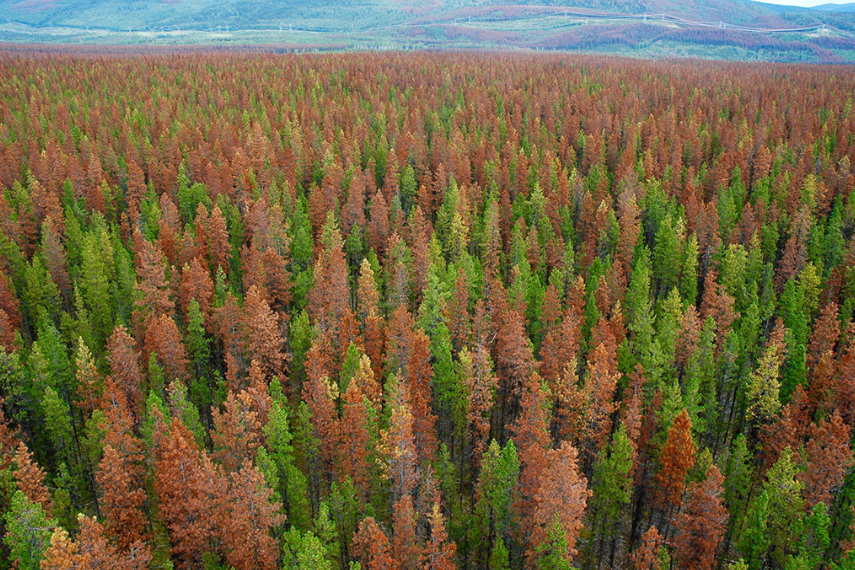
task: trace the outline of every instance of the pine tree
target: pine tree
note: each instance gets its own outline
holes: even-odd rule
[[[79,336],[75,356],[76,377],[77,385],[77,400],[75,404],[90,414],[96,407],[100,407],[104,388],[103,382],[96,368],[91,352],[84,342]]]
[[[303,533],[298,528],[292,528],[285,535],[285,545],[283,557],[283,568],[287,570],[300,570],[304,568],[311,568],[315,570],[333,570],[333,563],[327,558],[324,546],[320,539],[311,531]]]
[[[675,541],[675,555],[680,567],[692,570],[711,570],[716,567],[716,554],[723,538],[728,515],[723,503],[723,477],[715,465],[711,465],[706,472],[706,479],[702,482],[693,484],[690,489],[690,498],[685,512],[681,514],[677,522],[678,535]]]
[[[632,496],[632,480],[631,471],[633,462],[634,448],[627,434],[626,426],[623,422],[615,433],[607,453],[606,449],[602,450],[593,471],[591,509],[593,521],[592,525],[599,544],[598,559],[602,559],[604,555],[603,549],[608,542],[612,541],[612,560],[614,553],[614,541],[621,531],[621,516],[626,504],[630,503]]]
[[[605,345],[601,343],[588,355],[587,372],[587,377],[585,381],[585,390],[589,399],[586,433],[588,433],[586,449],[590,461],[595,457],[598,451],[604,447],[612,430],[612,415],[615,409],[614,398],[619,376],[613,365],[612,360]]]
[[[575,360],[581,341],[581,316],[575,308],[571,306],[566,309],[559,325],[554,329],[547,331],[540,349],[541,360],[540,371],[545,380],[553,387],[559,382],[565,370]]]
[[[752,455],[748,449],[745,436],[741,433],[733,440],[731,452],[728,458],[725,474],[725,504],[730,514],[726,544],[729,543],[735,531],[741,528],[746,514],[754,480],[754,469],[752,463]]]
[[[39,570],[41,561],[48,546],[52,530],[57,525],[56,521],[48,518],[40,503],[31,501],[24,492],[19,490],[12,497],[9,509],[5,514],[5,534],[2,540],[9,549],[9,559],[17,563],[17,568],[24,570]]]
[[[691,423],[688,412],[684,409],[674,420],[672,425],[668,432],[668,436],[659,458],[660,468],[656,480],[662,495],[662,506],[670,511],[681,506],[683,496],[686,486],[686,475],[695,462],[696,447],[691,434]]]
[[[227,227],[226,221],[218,204],[216,204],[208,217],[205,233],[207,240],[207,248],[213,275],[219,268],[226,272],[229,270],[229,262],[231,257],[232,249],[230,245],[230,236]]]
[[[452,570],[456,568],[454,561],[456,547],[453,541],[449,541],[445,528],[445,521],[441,511],[439,498],[435,497],[428,517],[430,528],[430,536],[421,558],[421,567],[425,570]]]
[[[134,417],[139,418],[143,410],[144,400],[142,392],[143,380],[139,365],[139,355],[134,348],[135,342],[124,327],[119,325],[114,330],[107,342],[108,360],[113,383],[124,393]]]
[[[566,555],[567,545],[567,540],[565,535],[562,531],[561,525],[556,514],[555,520],[549,528],[548,539],[542,543],[537,549],[538,556],[536,568],[539,570],[571,570],[572,566]]]
[[[746,388],[746,397],[748,401],[747,415],[749,422],[756,426],[770,423],[778,413],[781,404],[779,396],[780,378],[779,369],[783,361],[785,345],[783,323],[779,319],[755,371],[750,375]]]
[[[106,526],[110,534],[115,537],[120,549],[127,551],[136,540],[145,539],[147,523],[144,510],[146,495],[144,487],[144,454],[140,441],[133,435],[131,419],[125,409],[119,405],[109,411],[107,417],[109,424],[105,440],[103,456],[94,477],[103,494],[98,505],[107,521]]]
[[[208,441],[199,411],[194,403],[188,400],[188,389],[184,384],[178,381],[172,381],[166,389],[169,413],[171,417],[179,419],[193,435],[200,449],[206,446]]]
[[[491,570],[510,570],[509,559],[509,553],[504,544],[504,540],[500,537],[496,540],[496,544],[491,551],[488,564]]]
[[[342,416],[339,422],[339,440],[336,445],[336,463],[337,479],[342,481],[348,478],[352,479],[362,498],[368,499],[371,488],[369,465],[369,436],[372,429],[370,412],[371,404],[364,395],[357,381],[351,381],[343,398],[343,409]]]
[[[356,558],[365,570],[395,570],[399,568],[390,554],[389,542],[387,536],[372,517],[367,517],[360,522],[358,531],[353,540],[353,547]]]
[[[311,525],[311,506],[308,501],[308,482],[305,475],[297,466],[287,407],[284,402],[278,399],[273,400],[267,422],[261,430],[264,437],[264,446],[258,450],[264,449],[274,463],[278,480],[284,491],[281,495],[285,497],[288,519],[291,525],[303,531],[309,530]]]
[[[163,314],[151,319],[145,338],[146,351],[150,355],[156,355],[164,371],[165,377],[168,381],[177,379],[184,380],[189,378],[187,357],[181,335],[175,322],[170,316]]]
[[[66,530],[62,528],[57,528],[50,537],[50,542],[44,553],[44,558],[41,563],[40,567],[49,570],[66,570],[78,568],[89,561],[79,553],[80,545],[76,542],[71,540]]]
[[[770,543],[769,557],[774,562],[781,565],[785,564],[787,555],[793,552],[795,546],[792,541],[792,536],[798,536],[800,531],[800,521],[805,502],[802,496],[804,486],[797,478],[798,465],[793,462],[793,455],[789,448],[785,448],[778,460],[768,471],[762,489],[768,495],[768,524],[766,533]]]
[[[547,543],[554,523],[560,531],[564,551],[557,553],[569,564],[577,553],[575,546],[583,524],[582,519],[587,501],[591,494],[587,487],[587,479],[580,475],[577,464],[578,453],[576,448],[564,441],[559,449],[550,449],[547,454],[546,469],[541,475],[539,487],[535,499],[535,507],[533,515],[533,529],[528,556],[531,561],[537,557],[537,548]]]
[[[323,248],[315,264],[313,275],[314,283],[308,294],[308,312],[322,332],[330,335],[336,356],[342,353],[355,335],[353,329],[355,321],[351,308],[347,266],[343,250],[341,236],[333,212],[328,213],[321,241]]]
[[[252,399],[248,391],[243,391],[237,395],[231,390],[224,404],[224,410],[212,409],[212,418],[214,426],[211,436],[216,458],[227,472],[236,472],[246,460],[252,461],[262,440],[263,419],[253,405]]]
[[[831,302],[823,306],[819,316],[814,324],[807,352],[807,365],[809,370],[813,370],[817,365],[822,355],[829,351],[833,352],[840,335],[840,326],[838,320],[838,304]]]
[[[161,423],[155,437],[158,449],[155,464],[155,490],[159,499],[160,513],[169,531],[170,540],[180,568],[194,567],[201,563],[202,555],[210,550],[209,541],[218,533],[216,517],[211,516],[211,506],[217,504],[225,494],[224,482],[205,453],[198,450],[191,434],[179,420],[171,420],[167,433],[162,432],[165,426]]]
[[[134,542],[126,552],[119,552],[105,537],[103,526],[97,520],[80,514],[78,518],[80,530],[77,542],[70,540],[66,531],[60,528],[55,531],[51,537],[49,546],[41,563],[42,570],[60,570],[109,568],[117,570],[145,570],[151,558],[148,546],[141,541]]]
[[[189,322],[189,311],[191,302],[195,300],[201,313],[206,320],[210,319],[215,287],[206,264],[198,257],[194,257],[189,264],[185,264],[181,274],[179,289],[179,307],[185,322]]]
[[[79,439],[75,437],[75,427],[72,422],[72,409],[64,399],[51,387],[47,387],[44,392],[44,396],[41,402],[47,432],[58,462],[64,462],[78,472],[80,458],[77,446]],[[100,411],[96,410],[93,415],[97,416]]]
[[[716,425],[717,409],[715,372],[716,368],[716,329],[715,322],[711,317],[707,317],[700,332],[695,350],[688,359],[683,380],[684,403],[691,419],[693,428],[698,436],[702,436],[706,434],[709,428]]]
[[[476,467],[481,454],[485,451],[489,443],[490,423],[498,381],[494,373],[488,350],[482,345],[478,345],[474,353],[465,348],[459,353],[460,375],[468,391],[468,425],[471,450]]]
[[[837,396],[840,414],[851,424],[852,418],[855,417],[855,326],[850,325],[847,335],[849,339],[848,345],[845,351],[841,350],[842,354],[839,363],[840,376],[838,385],[839,391]]]
[[[661,563],[661,553],[663,549],[663,540],[656,527],[652,525],[647,532],[643,535],[641,544],[632,552],[629,558],[634,570],[661,570],[663,567]]]
[[[422,555],[423,549],[417,534],[418,520],[418,514],[414,508],[411,494],[405,494],[393,505],[392,522],[392,530],[391,553],[394,560],[399,568],[416,568]]]
[[[384,433],[383,442],[386,453],[387,476],[392,482],[391,492],[394,502],[415,489],[419,477],[417,467],[417,452],[414,436],[414,419],[409,406],[406,387],[399,385],[390,406],[391,407],[388,431]]]
[[[470,299],[469,285],[466,273],[462,266],[458,268],[457,277],[455,281],[453,293],[449,303],[450,315],[449,327],[455,351],[458,352],[465,346],[469,345],[471,335],[472,321],[469,311]]]
[[[376,315],[379,310],[379,304],[380,298],[374,272],[368,259],[364,257],[360,263],[357,293],[358,303],[358,314],[361,321],[365,327],[366,320],[373,314]]]
[[[279,321],[259,292],[253,285],[247,293],[244,305],[244,326],[247,333],[246,347],[250,360],[256,360],[261,366],[262,370],[267,377],[284,376],[286,359],[283,349],[283,339],[279,329]]]
[[[197,301],[193,298],[189,303],[187,314],[187,355],[191,366],[192,376],[199,380],[205,377],[207,372],[211,355],[210,342],[206,334],[205,323],[205,318]]]
[[[17,487],[27,498],[30,502],[38,504],[49,517],[51,513],[51,498],[45,483],[45,471],[35,462],[32,454],[22,440],[18,445],[15,452],[14,461],[16,465],[14,476]]]
[[[763,449],[768,460],[771,464],[778,459],[786,447],[796,448],[801,445],[809,430],[810,424],[810,414],[808,397],[801,385],[797,386],[790,402],[782,408],[781,416],[778,422],[768,427],[762,437]]]
[[[269,500],[273,492],[267,485],[261,472],[248,461],[244,461],[239,471],[233,473],[229,479],[227,495],[220,515],[221,537],[224,543],[227,562],[237,570],[271,570],[276,568],[279,557],[279,550],[277,542],[271,534],[272,529],[284,523],[284,517],[277,512],[278,508]]]
[[[351,381],[356,384],[374,409],[379,410],[382,404],[382,386],[377,382],[370,358],[367,355],[363,354],[359,356],[357,369],[354,376]]]
[[[432,461],[436,454],[437,443],[436,438],[436,417],[433,413],[431,385],[434,375],[434,371],[431,365],[430,339],[421,328],[416,327],[414,320],[405,307],[399,306],[392,315],[389,322],[388,343],[386,355],[387,373],[398,374],[400,386],[406,388],[410,408],[413,418],[413,433],[420,464],[426,465]]]
[[[527,382],[520,404],[522,413],[511,428],[515,445],[518,450],[521,467],[519,482],[519,501],[517,508],[521,516],[524,534],[528,535],[533,532],[534,521],[533,517],[537,503],[537,495],[541,480],[548,463],[547,454],[550,444],[549,429],[549,403],[548,396],[541,385],[541,378],[534,373]]]
[[[144,313],[147,321],[150,317],[170,316],[175,305],[171,297],[169,284],[166,278],[163,266],[163,253],[160,248],[146,240],[137,238],[141,248],[138,254],[138,272],[140,281],[137,286],[141,298],[135,303]]]
[[[497,332],[494,358],[499,379],[499,394],[498,401],[502,415],[502,420],[507,421],[513,414],[512,398],[518,397],[522,392],[528,380],[536,369],[536,364],[533,357],[531,344],[524,327],[524,319],[520,312],[515,310],[504,310],[500,316]]]
[[[322,476],[325,477],[333,462],[335,451],[335,447],[339,439],[338,430],[340,426],[335,409],[335,394],[332,386],[327,376],[319,373],[310,372],[308,380],[303,385],[302,401],[306,404],[306,408],[311,417],[312,435],[319,443],[319,458],[322,462]],[[315,347],[309,353],[310,359]]]
[[[382,374],[382,367],[386,341],[386,327],[385,320],[380,312],[379,303],[379,295],[373,269],[367,259],[363,259],[360,268],[360,275],[358,283],[358,294],[359,310],[362,321],[363,342],[365,347],[365,351],[371,362],[375,378],[380,378]]]
[[[805,515],[803,525],[804,531],[799,541],[798,554],[787,558],[787,568],[820,568],[827,559],[827,555],[831,542],[829,532],[831,528],[831,519],[828,514],[828,508],[824,503],[820,502],[814,506],[809,515]]]
[[[811,425],[809,440],[805,448],[807,468],[799,477],[805,487],[804,495],[808,507],[812,508],[818,503],[822,502],[828,507],[839,490],[843,485],[846,472],[853,465],[853,452],[850,442],[850,428],[843,420],[836,410],[831,417]]]
[[[482,564],[494,555],[507,558],[506,544],[511,544],[518,520],[516,511],[518,480],[520,469],[520,464],[514,443],[510,441],[502,449],[494,439],[483,456],[481,469],[476,490],[476,501],[473,511],[473,523],[470,528],[470,542],[473,546],[478,562]],[[503,550],[505,555],[499,555]]]
[[[755,498],[747,512],[746,518],[739,541],[739,550],[746,561],[747,567],[751,570],[757,570],[763,567],[771,544],[768,532],[769,502],[769,492],[764,490]]]
[[[342,233],[346,236],[351,233],[352,228],[357,227],[359,232],[365,225],[365,205],[366,193],[365,178],[358,170],[351,179],[347,198],[342,208],[340,221]]]
[[[371,201],[369,212],[369,221],[367,230],[368,244],[378,255],[383,255],[386,243],[389,233],[389,209],[385,199],[380,189],[378,189]]]

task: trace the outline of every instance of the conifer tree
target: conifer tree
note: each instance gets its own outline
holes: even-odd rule
[[[769,507],[769,493],[765,490],[752,501],[752,507],[748,509],[739,544],[739,550],[746,562],[747,568],[755,570],[763,567],[770,545],[770,538],[767,531],[768,527]]]
[[[27,498],[30,502],[38,504],[49,517],[51,512],[51,498],[45,482],[45,471],[35,462],[32,454],[24,442],[20,441],[15,452],[14,460],[15,464],[14,478],[18,488]]]
[[[267,485],[261,472],[246,460],[238,471],[232,474],[229,480],[227,495],[220,515],[221,519],[222,537],[226,552],[226,561],[237,570],[271,570],[276,568],[279,557],[279,547],[271,533],[272,529],[284,522],[284,517],[277,513],[277,507],[269,501],[273,492]]]
[[[805,501],[802,496],[804,487],[797,477],[797,466],[793,461],[793,454],[789,448],[785,448],[776,463],[768,470],[762,489],[768,498],[768,515],[766,533],[770,545],[769,558],[777,564],[785,564],[787,556],[795,550],[795,546],[792,541],[792,537],[798,535],[800,528],[801,515],[804,510]]]
[[[343,480],[347,478],[352,479],[362,498],[369,498],[371,487],[369,464],[369,437],[372,426],[370,414],[371,404],[364,395],[357,382],[351,380],[342,400],[343,410],[339,430],[340,440],[336,446],[338,480]]]
[[[275,466],[278,481],[283,488],[280,496],[284,496],[289,523],[304,532],[310,529],[311,521],[311,507],[308,502],[308,482],[306,476],[297,466],[292,432],[290,425],[288,409],[279,398],[273,400],[267,422],[262,429],[265,444],[264,448],[269,455]]]
[[[247,391],[243,391],[237,395],[230,391],[228,395],[222,412],[216,409],[212,410],[212,417],[214,429],[211,433],[211,438],[215,451],[215,457],[227,472],[236,472],[246,460],[253,460],[262,438],[263,419],[253,407]]]
[[[536,509],[538,492],[544,472],[547,467],[547,454],[550,444],[549,429],[549,401],[546,393],[541,385],[541,378],[534,373],[528,380],[521,401],[522,413],[512,427],[513,440],[518,451],[521,468],[519,482],[519,502],[517,506],[525,534],[531,534],[534,530],[532,517]]]
[[[258,290],[253,285],[247,293],[244,305],[244,326],[247,333],[246,344],[247,352],[250,360],[256,360],[267,377],[284,376],[286,359],[283,349],[283,340],[279,328],[279,323],[277,318]]]
[[[456,568],[454,561],[456,547],[454,543],[448,540],[444,518],[440,508],[438,496],[433,502],[428,518],[430,527],[430,536],[421,558],[423,570],[452,570]]]
[[[652,525],[647,532],[643,535],[641,543],[629,557],[632,564],[632,568],[636,570],[661,570],[662,566],[661,561],[661,552],[663,548],[663,540],[656,527]]]
[[[575,546],[583,524],[582,517],[588,500],[591,495],[587,488],[587,479],[579,473],[577,463],[578,453],[574,447],[564,441],[559,449],[550,449],[547,455],[546,470],[542,473],[538,490],[535,499],[535,507],[533,515],[533,529],[528,554],[530,561],[537,557],[537,549],[550,541],[559,540],[563,549],[555,553],[567,562],[567,567],[577,553]],[[554,531],[558,531],[559,537],[551,536]]]
[[[585,381],[585,391],[588,395],[589,401],[586,423],[587,441],[586,450],[590,457],[589,462],[604,447],[612,430],[612,424],[611,417],[615,409],[614,398],[619,376],[614,368],[605,344],[601,343],[588,355],[587,374]]]
[[[478,480],[472,525],[470,529],[471,542],[481,564],[495,555],[502,559],[507,557],[507,545],[511,543],[519,520],[516,513],[516,498],[520,465],[515,446],[511,439],[502,449],[494,439],[483,457],[480,475]],[[505,555],[500,555],[503,550]]]
[[[145,570],[151,558],[148,546],[141,541],[136,541],[124,552],[118,551],[106,538],[103,527],[97,520],[80,514],[78,518],[80,532],[77,541],[71,541],[66,530],[59,528],[53,534],[41,565],[42,570],[60,570],[110,568],[118,570]]]
[[[56,521],[48,518],[41,504],[30,500],[24,492],[19,490],[12,497],[9,509],[4,515],[5,523],[5,534],[2,541],[9,549],[9,559],[17,564],[17,568],[24,570],[39,570],[53,529],[56,525]]]
[[[675,540],[675,556],[681,568],[710,570],[716,567],[716,554],[723,538],[727,519],[727,512],[723,504],[723,477],[715,465],[708,467],[704,481],[692,485],[690,489],[690,498],[685,512],[681,514],[677,522],[678,534]]]
[[[631,470],[634,451],[632,443],[627,434],[626,426],[623,422],[614,435],[611,443],[608,448],[601,451],[594,467],[591,489],[592,493],[590,502],[592,515],[592,525],[600,547],[596,552],[596,559],[604,559],[606,545],[611,541],[612,547],[609,558],[613,560],[615,540],[620,534],[621,526],[621,516],[626,504],[630,503],[632,496],[632,483]]]
[[[808,507],[812,508],[821,501],[828,507],[843,484],[846,471],[853,465],[853,451],[850,444],[850,427],[844,423],[840,415],[835,411],[831,417],[811,425],[809,440],[805,448],[807,467],[799,476],[805,487],[804,496]]]
[[[221,210],[219,204],[215,204],[207,221],[207,226],[205,229],[205,234],[207,238],[207,248],[213,275],[219,268],[228,273],[232,249],[230,243],[230,237],[225,219]]]
[[[138,239],[141,248],[138,254],[138,271],[140,280],[137,288],[141,297],[136,304],[148,318],[156,318],[164,315],[169,316],[174,308],[174,303],[171,297],[169,285],[163,267],[163,253],[157,246],[152,244],[147,239]]]
[[[387,536],[372,517],[367,517],[359,524],[359,528],[353,540],[353,545],[355,556],[365,570],[398,570],[398,566],[390,554],[389,542]]]
[[[418,520],[418,514],[414,508],[411,494],[405,494],[393,505],[391,553],[399,568],[417,568],[423,555],[423,549],[417,534]]]
[[[191,434],[179,420],[171,420],[167,433],[162,432],[165,427],[161,421],[155,439],[158,449],[155,465],[155,490],[159,498],[160,512],[168,529],[173,551],[181,568],[193,567],[201,563],[203,554],[210,550],[210,541],[218,531],[217,517],[211,515],[211,507],[218,504],[226,490],[222,479],[205,453],[198,450]]]
[[[128,550],[134,542],[145,538],[147,524],[144,510],[146,495],[144,487],[145,459],[141,443],[132,433],[132,423],[127,411],[119,404],[107,414],[109,425],[105,439],[104,453],[94,478],[103,494],[98,504],[106,520],[106,529],[115,538],[120,549]]]
[[[157,355],[159,364],[163,367],[165,378],[169,381],[176,380],[186,380],[189,376],[186,352],[181,335],[174,320],[165,314],[158,316],[152,317],[145,337],[145,344],[148,355]]]
[[[746,387],[746,396],[748,400],[747,418],[754,426],[767,424],[772,421],[780,409],[779,386],[780,388],[779,371],[784,355],[784,336],[783,323],[779,319],[756,369],[749,377]]]
[[[414,419],[409,407],[406,389],[403,385],[398,387],[391,405],[389,428],[384,435],[384,445],[387,455],[386,463],[388,471],[387,476],[391,481],[392,485],[391,489],[392,497],[395,501],[414,490],[418,482],[418,476],[417,463],[418,459],[414,436]]]
[[[663,507],[671,512],[682,505],[684,492],[686,487],[686,476],[689,470],[695,463],[696,446],[691,434],[691,423],[688,413],[685,409],[674,419],[659,458],[660,468],[656,478],[661,494]]]
[[[142,393],[143,380],[139,365],[139,355],[135,348],[134,340],[123,326],[119,325],[114,330],[107,342],[107,357],[113,382],[118,389],[123,392],[134,416],[139,418],[145,401]]]

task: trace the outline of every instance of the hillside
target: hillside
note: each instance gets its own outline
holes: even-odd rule
[[[267,2],[255,0],[134,0],[119,3],[106,0],[0,0],[0,41],[30,43],[157,45],[215,44],[224,45],[265,45],[283,49],[559,49],[631,54],[645,56],[687,56],[796,62],[855,62],[855,15],[845,6],[830,5],[814,10],[777,6],[744,0],[685,1],[669,0],[429,0],[398,2],[390,0],[337,0],[320,4],[306,0]]]
[[[816,7],[815,9],[823,11],[843,13],[851,13],[855,12],[855,3],[851,3],[849,4],[826,4]]]

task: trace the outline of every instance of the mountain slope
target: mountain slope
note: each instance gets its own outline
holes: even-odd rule
[[[419,0],[336,0],[320,3],[309,0],[126,0],[0,0],[0,41],[56,43],[133,44],[272,44],[287,48],[346,49],[470,48],[563,49],[628,53],[645,56],[685,56],[782,61],[855,62],[855,13],[829,7],[822,10],[784,7],[745,0]]]
[[[204,30],[229,27],[246,29],[285,26],[310,22],[327,22],[330,29],[350,29],[383,14],[394,15],[394,2],[386,0],[344,0],[322,4],[308,0],[278,1],[270,2],[255,0],[132,0],[121,2],[106,0],[1,0],[0,5],[0,19],[38,26],[93,27],[114,30],[157,28],[177,29],[184,28]]]
[[[829,12],[846,13],[855,13],[855,3],[850,3],[848,4],[826,4],[819,6],[815,7],[816,10]]]
[[[848,13],[846,7],[835,8],[833,4],[821,10],[782,10],[776,6],[743,0],[516,0],[491,0],[477,2],[470,0],[445,0],[402,2],[391,0],[336,0],[325,2],[314,2],[310,0],[269,1],[255,0],[133,0],[118,2],[113,0],[0,0],[0,20],[37,26],[59,26],[101,28],[115,30],[150,28],[180,28],[203,29],[226,28],[254,29],[322,22],[329,32],[365,28],[379,23],[385,25],[399,23],[413,17],[441,17],[465,9],[505,6],[542,6],[585,9],[610,14],[622,15],[667,14],[696,20],[719,21],[731,24],[785,27],[789,24],[827,23],[834,13]],[[844,23],[852,18],[845,15],[840,18]]]

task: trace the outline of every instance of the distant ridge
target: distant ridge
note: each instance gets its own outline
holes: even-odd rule
[[[145,0],[0,0],[0,41],[24,43],[151,45],[266,45],[273,49],[525,49],[590,51],[658,57],[692,57],[778,61],[840,63],[855,62],[855,4],[827,5],[814,9],[787,7],[744,0],[334,0],[319,3],[312,0]]]
[[[850,3],[846,4],[826,4],[818,6],[813,9],[829,12],[844,13],[855,13],[855,3]]]

